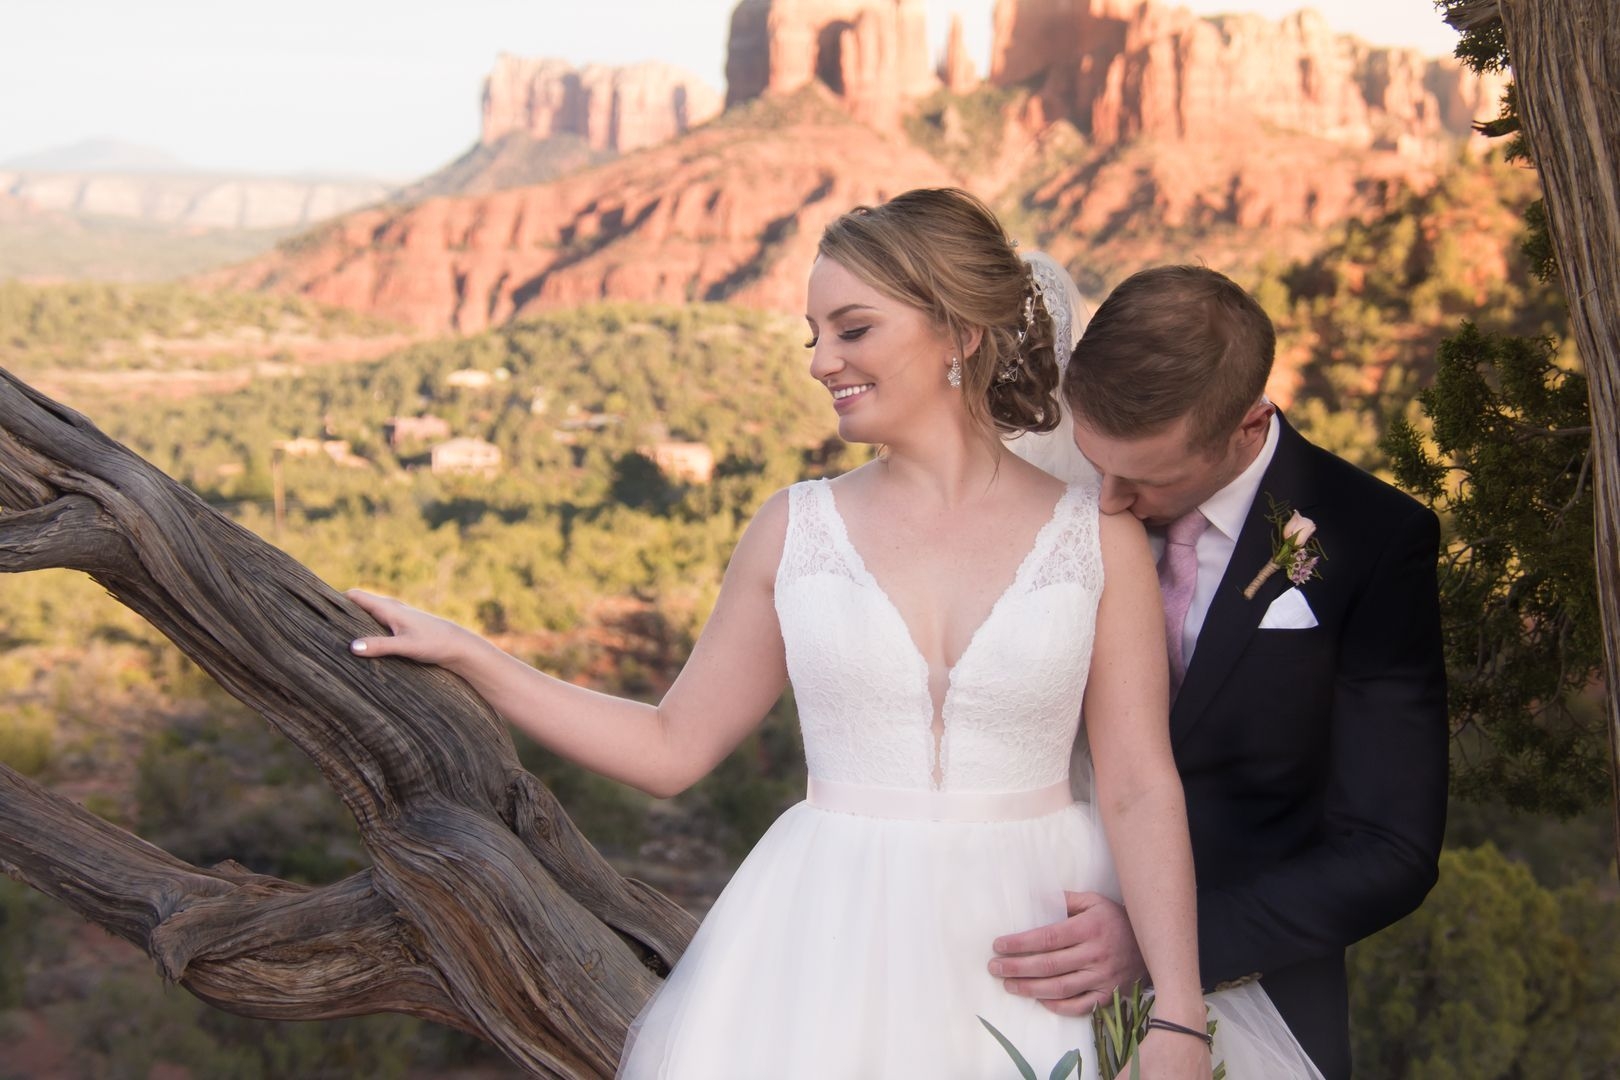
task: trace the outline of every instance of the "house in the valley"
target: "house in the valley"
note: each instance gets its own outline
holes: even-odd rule
[[[493,444],[481,439],[466,437],[459,437],[434,445],[430,452],[431,471],[438,475],[473,475],[494,476],[500,471],[503,457],[501,450]]]
[[[451,438],[452,430],[449,422],[437,416],[425,415],[412,417],[393,417],[384,423],[384,429],[391,448],[395,450],[412,445],[418,445]]]
[[[663,474],[671,480],[695,484],[706,484],[712,479],[715,463],[713,451],[705,444],[697,442],[675,441],[660,441],[642,449],[641,453],[652,460]]]

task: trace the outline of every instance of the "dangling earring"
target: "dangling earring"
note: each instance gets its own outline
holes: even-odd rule
[[[952,356],[950,365],[947,375],[947,380],[950,386],[954,389],[960,389],[962,382],[962,369],[960,360],[956,356]]]

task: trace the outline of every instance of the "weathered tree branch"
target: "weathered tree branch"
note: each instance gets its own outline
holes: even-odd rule
[[[1500,13],[1527,146],[1541,178],[1551,234],[1570,309],[1577,349],[1587,376],[1594,432],[1596,536],[1595,560],[1605,643],[1608,721],[1612,755],[1617,838],[1620,842],[1620,308],[1615,301],[1620,297],[1620,6],[1613,0],[1491,0]]]
[[[549,792],[520,766],[502,720],[458,679],[406,661],[361,662],[348,655],[347,641],[377,629],[364,614],[294,561],[220,515],[77,415],[0,371],[0,569],[8,573],[56,566],[83,570],[162,631],[200,666],[307,754],[354,816],[374,866],[343,882],[315,890],[225,866],[205,870],[185,864],[6,770],[0,772],[0,866],[149,952],[166,975],[219,1007],[264,1018],[315,1018],[394,1011],[436,1020],[487,1037],[516,1062],[543,1076],[611,1076],[629,1022],[692,935],[693,919],[654,890],[619,877],[583,838]]]
[[[239,1013],[269,1019],[307,1019],[372,1013],[379,994],[411,1004],[398,1010],[456,1026],[466,1026],[435,975],[412,954],[402,933],[404,925],[371,886],[369,871],[320,890],[257,875],[230,863],[207,870],[189,865],[88,813],[83,809],[0,767],[0,832],[6,852],[5,869],[127,941],[150,951],[166,978],[181,979],[198,996]],[[29,832],[48,820],[51,832]]]
[[[1464,33],[1487,25],[1500,19],[1500,0],[1462,0],[1448,8],[1445,14],[1445,21],[1456,30]]]

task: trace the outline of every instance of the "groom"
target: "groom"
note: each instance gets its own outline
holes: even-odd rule
[[[1446,806],[1448,730],[1436,584],[1438,522],[1420,504],[1297,435],[1262,395],[1274,354],[1274,329],[1260,306],[1230,279],[1202,267],[1158,267],[1129,277],[1099,308],[1074,352],[1063,386],[1077,445],[1101,475],[1102,511],[1134,513],[1165,546],[1159,564],[1172,666],[1171,735],[1185,790],[1197,879],[1201,971],[1206,987],[1256,977],[1328,1080],[1350,1077],[1345,948],[1414,910],[1435,881]],[[1012,992],[1042,998],[1055,1011],[1082,1014],[1146,973],[1123,907],[1095,894],[1070,894],[1067,920],[998,939],[991,967]],[[1276,573],[1246,596],[1247,587],[1278,550],[1272,509],[1302,512],[1314,525],[1320,563]]]

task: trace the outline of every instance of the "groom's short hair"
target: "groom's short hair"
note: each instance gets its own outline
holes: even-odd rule
[[[1096,311],[1076,347],[1063,380],[1062,392],[1073,413],[1097,432],[1116,439],[1152,435],[1183,416],[1190,416],[1190,448],[1203,449],[1220,442],[1238,427],[1247,410],[1262,396],[1275,356],[1275,332],[1270,319],[1252,296],[1224,275],[1204,267],[1180,265],[1149,268],[1131,276],[1115,288]]]

